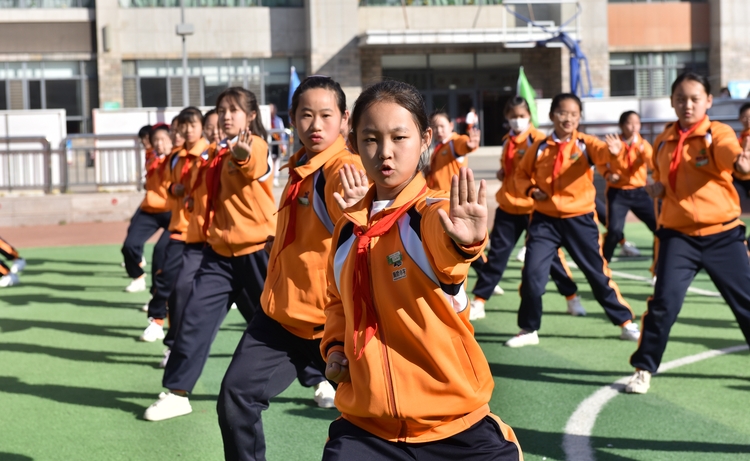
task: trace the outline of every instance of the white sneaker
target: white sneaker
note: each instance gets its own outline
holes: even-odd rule
[[[498,295],[501,296],[505,294],[504,290],[498,285],[494,287],[493,292],[494,295]]]
[[[142,312],[147,313],[149,307],[150,301],[146,303],[139,309]]]
[[[654,275],[651,281],[651,286],[654,287],[655,287],[657,279],[656,275],[655,277]]]
[[[621,331],[620,339],[632,341],[637,342],[640,337],[640,332],[637,324],[631,322],[622,328]]]
[[[159,399],[146,409],[143,418],[149,421],[160,421],[188,414],[193,412],[188,397],[179,396],[170,392],[163,396],[160,393]]]
[[[142,334],[139,338],[140,341],[147,342],[155,342],[153,341],[161,340],[165,338],[165,334],[162,326],[155,322],[153,318],[149,318],[149,324]]]
[[[0,287],[10,287],[19,284],[20,282],[18,275],[15,273],[10,273],[0,277]]]
[[[142,259],[140,263],[139,262],[139,267],[143,268],[147,266],[147,262],[144,255],[143,257],[142,255]],[[125,268],[125,262],[121,262],[121,267]]]
[[[145,274],[142,276],[132,280],[128,286],[123,291],[131,293],[145,291],[147,287],[146,286],[146,276]]]
[[[579,295],[577,295],[573,298],[567,300],[567,311],[570,315],[575,316],[586,316],[587,313],[581,303],[581,299]]]
[[[472,300],[470,306],[470,310],[469,317],[470,321],[478,320],[486,318],[485,307],[485,303],[479,300]]]
[[[636,370],[631,378],[625,388],[625,393],[638,394],[646,394],[650,387],[651,373],[647,371],[643,370]]]
[[[25,259],[21,258],[16,258],[18,259],[13,260],[13,264],[10,268],[11,273],[15,274],[19,273],[24,270],[26,266],[26,262]]]
[[[539,345],[539,340],[537,331],[529,332],[524,331],[526,330],[521,330],[517,335],[510,339],[505,343],[505,346],[513,348],[517,348],[522,347],[529,345]]]
[[[519,251],[516,257],[516,260],[520,262],[525,262],[526,248],[524,245]]]
[[[631,242],[626,241],[622,244],[621,249],[620,256],[631,257],[637,257],[641,256],[641,252],[637,249],[636,245]]]
[[[335,389],[332,386],[328,381],[322,381],[314,386],[314,400],[320,408],[324,408],[329,409],[335,407],[334,401],[336,393]]]
[[[236,303],[233,303],[230,307],[230,309],[235,309],[235,310],[239,308],[237,307]]]
[[[158,367],[163,369],[166,368],[170,356],[171,350],[167,348],[164,352],[164,356],[162,360],[161,360]]]

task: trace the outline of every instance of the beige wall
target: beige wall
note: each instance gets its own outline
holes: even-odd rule
[[[727,86],[729,80],[750,80],[750,31],[747,20],[750,16],[750,2],[746,0],[710,0],[711,45],[709,57],[710,61],[710,79],[714,92],[718,93],[721,87]]]
[[[582,10],[580,21],[582,25],[580,38],[581,47],[589,62],[593,87],[604,89],[604,97],[609,96],[609,62],[608,29],[608,3],[603,0],[580,0]],[[570,71],[563,70],[567,79]],[[563,59],[568,59],[567,54],[563,52]],[[585,71],[582,69],[582,76],[585,80]],[[569,83],[563,90],[569,91]],[[567,61],[564,65],[565,69],[569,67]]]
[[[708,47],[710,39],[709,3],[632,3],[628,4],[608,4],[609,34],[609,51],[663,51],[690,50],[697,47]]]
[[[514,23],[503,6],[434,6],[432,7],[368,7],[358,8],[359,31],[363,32],[367,30],[400,30],[404,29],[419,30],[490,28],[501,28],[504,20],[511,27]]]

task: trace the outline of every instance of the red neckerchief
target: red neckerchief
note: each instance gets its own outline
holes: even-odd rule
[[[744,143],[746,139],[750,136],[750,129],[743,131],[738,138],[740,144],[744,149]]]
[[[669,172],[669,182],[672,189],[676,194],[677,171],[682,158],[682,150],[685,141],[691,134],[695,132],[697,128],[703,124],[707,117],[708,116],[704,116],[704,119],[697,123],[687,130],[681,130],[678,122],[675,123],[675,129],[679,135],[679,139],[676,147],[672,154]]]
[[[628,146],[623,137],[621,135],[620,137],[622,141],[625,145],[627,149],[626,150],[626,156],[628,168],[629,175],[633,174],[632,168],[633,162],[633,152],[641,145],[637,141],[636,135],[634,133],[632,143]]]
[[[551,187],[553,196],[555,192],[555,184],[560,174],[564,160],[564,151],[567,145],[573,140],[572,135],[569,141],[557,141],[558,150],[556,156],[552,174],[552,178]]]
[[[297,200],[302,183],[302,177],[291,167],[289,173],[290,182],[287,191],[287,196],[279,211],[288,206],[290,207],[289,214],[289,218],[282,246],[281,251],[294,241],[296,237],[296,235]]]
[[[221,172],[223,165],[222,159],[229,153],[229,147],[227,146],[222,148],[210,163],[206,172],[205,176],[207,191],[207,204],[205,212],[203,231],[206,235],[210,226],[212,214],[215,207],[214,202],[219,193]]]
[[[373,226],[367,229],[357,225],[354,226],[354,234],[357,238],[357,251],[353,276],[354,320],[354,334],[353,338],[354,352],[357,359],[361,358],[365,347],[375,334],[378,328],[377,319],[372,296],[368,254],[371,238],[381,236],[388,232],[391,228],[414,204],[427,190],[426,185],[414,198],[380,220]],[[366,311],[365,324],[365,334],[364,343],[357,353],[357,339],[363,315],[363,303]]]
[[[148,164],[147,168],[146,177],[149,179],[164,162],[165,157],[160,157],[154,153],[152,156],[152,161]]]
[[[507,148],[505,154],[504,162],[505,178],[510,179],[513,173],[513,162],[515,155],[515,146],[518,136],[512,136],[509,132],[508,137]]]

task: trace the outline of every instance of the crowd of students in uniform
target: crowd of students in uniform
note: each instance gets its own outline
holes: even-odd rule
[[[672,101],[678,121],[666,126],[653,147],[641,137],[638,113],[626,111],[620,119],[621,134],[599,138],[578,131],[583,104],[573,93],[556,95],[550,109],[553,131],[547,136],[531,125],[528,102],[517,96],[504,109],[511,130],[504,139],[494,224],[488,235],[485,181],[475,181],[465,156],[479,147],[479,129],[458,136],[446,112],[427,115],[422,97],[413,85],[387,80],[363,90],[350,113],[340,85],[324,75],[305,78],[293,95],[289,118],[302,147],[287,159],[288,178],[277,207],[271,186],[278,180],[255,94],[234,86],[218,96],[216,108],[204,115],[194,107],[185,108],[172,123],[145,127],[140,134],[147,150],[146,197],[131,222],[123,250],[131,291],[145,290],[143,244],[160,228],[164,229],[151,260],[151,295],[143,341],[163,340],[168,349],[162,362],[164,391],[144,413],[144,420],[158,421],[191,413],[189,398],[207,360],[211,345],[230,307],[235,303],[248,323],[223,380],[216,407],[226,459],[265,460],[262,411],[296,379],[313,390],[318,406],[338,409],[342,416],[331,423],[323,460],[523,459],[514,431],[489,410],[494,381],[470,322],[485,318],[484,303],[497,291],[512,250],[523,233],[527,233],[518,314],[519,333],[505,342],[510,348],[538,344],[546,284],[551,276],[573,316],[586,315],[561,248],[567,250],[622,339],[639,342],[630,362],[636,369],[625,391],[645,394],[655,373],[690,282],[704,267],[735,315],[750,344],[750,268],[736,185],[750,186],[750,106],[740,115],[745,129],[740,143],[730,127],[707,119],[712,100],[707,79],[688,72],[673,82]],[[639,332],[634,313],[611,276],[608,263],[623,235],[625,216],[631,209],[655,234],[654,288]],[[594,168],[607,180],[606,218],[597,215]],[[479,275],[470,300],[465,288],[470,267]],[[598,219],[606,223],[607,233],[600,239]]]

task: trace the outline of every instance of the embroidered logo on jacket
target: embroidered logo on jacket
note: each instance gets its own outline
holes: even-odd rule
[[[571,162],[575,162],[581,157],[581,153],[577,151],[575,151],[571,154],[570,158]]]
[[[709,163],[709,159],[704,148],[699,153],[695,160],[696,162],[696,167],[702,167],[708,164]]]
[[[302,197],[298,197],[298,203],[301,205],[305,206],[309,206],[310,201],[309,200],[309,196],[310,192],[308,190]]]
[[[403,268],[392,272],[393,280],[393,281],[397,281],[406,278],[406,270],[407,269]]]
[[[396,267],[400,267],[402,264],[402,256],[399,250],[396,252],[387,256],[387,260],[388,264],[393,266]]]

